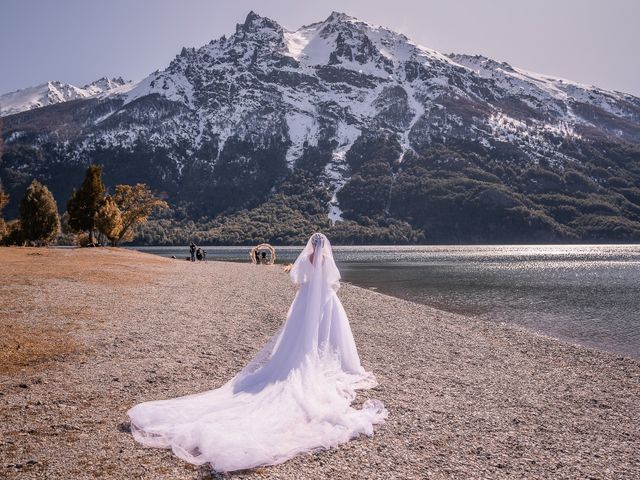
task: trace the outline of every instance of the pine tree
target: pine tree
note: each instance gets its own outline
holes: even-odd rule
[[[67,205],[67,211],[69,215],[69,224],[70,228],[77,232],[83,231],[87,231],[91,243],[94,243],[94,234],[96,214],[102,204],[105,188],[101,178],[102,174],[102,166],[94,165],[90,165],[87,169],[85,178],[80,188],[72,193]]]
[[[60,234],[60,221],[55,200],[53,196],[46,186],[35,180],[34,179],[27,189],[20,205],[20,221],[23,238],[27,241],[35,242],[46,245],[54,240]]]
[[[96,227],[100,233],[101,233],[111,241],[112,245],[116,246],[121,232],[123,228],[123,224],[122,215],[118,206],[113,198],[108,195],[96,214]]]

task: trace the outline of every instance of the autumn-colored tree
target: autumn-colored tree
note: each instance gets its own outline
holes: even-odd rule
[[[113,197],[108,195],[99,209],[96,214],[95,224],[98,231],[111,241],[112,245],[116,246],[121,233],[123,229],[123,220],[121,212]]]
[[[3,187],[0,184],[0,209],[1,211],[4,207],[8,203],[9,197],[4,191]]]
[[[136,227],[146,222],[150,214],[157,208],[168,208],[167,203],[155,197],[149,187],[144,184],[137,184],[133,186],[129,185],[117,185],[115,191],[113,198],[119,210],[122,222],[122,226],[113,242],[114,247],[121,243],[133,240]]]
[[[6,235],[7,231],[6,224],[1,214],[3,208],[8,203],[9,197],[4,191],[0,184],[0,240]]]
[[[22,231],[21,227],[21,223],[19,219],[15,219],[5,223],[5,235],[2,241],[2,245],[20,245],[24,244],[25,240]]]
[[[20,205],[20,222],[22,233],[24,240],[46,245],[54,240],[60,234],[60,221],[55,200],[53,196],[46,186],[35,180],[34,179],[27,189]]]
[[[95,165],[91,165],[87,168],[85,178],[80,188],[73,191],[72,195],[67,204],[67,211],[69,215],[68,225],[76,232],[87,231],[91,243],[94,243],[94,234],[96,213],[102,204],[105,188],[101,178],[102,174],[102,166]]]

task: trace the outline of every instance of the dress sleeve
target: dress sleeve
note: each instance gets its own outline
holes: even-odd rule
[[[311,276],[311,271],[313,267],[307,255],[295,262],[290,272],[290,278],[293,284],[299,287],[300,286],[308,282]]]

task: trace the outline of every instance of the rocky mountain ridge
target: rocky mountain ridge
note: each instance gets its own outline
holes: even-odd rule
[[[106,93],[122,92],[126,91],[127,86],[132,87],[134,82],[128,82],[119,77],[109,78],[104,77],[81,87],[58,81],[52,81],[33,87],[26,88],[0,95],[0,116],[5,116],[72,100],[83,99]]]
[[[313,189],[314,214],[321,210],[326,221],[350,220],[360,225],[398,219],[436,241],[500,241],[533,235],[541,240],[608,238],[605,227],[596,233],[574,225],[582,217],[614,218],[628,239],[640,232],[636,191],[639,184],[640,98],[537,74],[479,56],[445,55],[414,43],[403,35],[336,12],[323,21],[289,32],[276,22],[251,12],[229,37],[224,36],[200,48],[184,48],[165,70],[156,71],[136,84],[77,100],[4,117],[5,152],[0,170],[0,179],[18,192],[27,176],[50,178],[61,193],[70,190],[69,180],[89,162],[104,163],[108,182],[144,181],[163,193],[190,218],[230,216],[268,204],[290,179],[302,174],[323,192]],[[459,222],[480,205],[497,224],[493,230],[479,225],[468,231]],[[582,207],[533,196],[567,195],[585,202],[609,205],[586,214]],[[443,201],[447,215],[421,215]],[[582,190],[572,191],[565,176],[578,175]],[[442,201],[456,191],[465,197]],[[449,189],[436,198],[439,187]]]

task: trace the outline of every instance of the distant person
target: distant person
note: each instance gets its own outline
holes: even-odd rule
[[[263,251],[261,254],[261,264],[267,264],[268,262],[267,258],[266,257],[267,253]]]
[[[193,262],[195,262],[196,258],[196,252],[197,248],[195,244],[192,241],[190,244],[190,260]]]
[[[198,261],[202,261],[204,258],[204,252],[202,248],[198,247],[196,251],[196,257]]]
[[[254,254],[256,264],[260,264],[260,252],[256,250]]]

